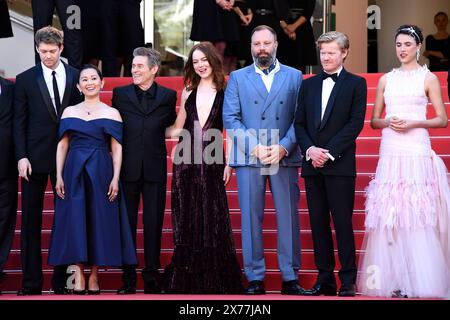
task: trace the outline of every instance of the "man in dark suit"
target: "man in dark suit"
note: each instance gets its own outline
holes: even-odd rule
[[[58,138],[59,119],[65,107],[81,102],[81,96],[76,87],[79,75],[77,70],[63,63],[60,59],[60,55],[63,49],[63,33],[52,27],[45,27],[35,33],[35,45],[40,57],[41,63],[18,75],[16,79],[13,128],[15,151],[22,188],[21,256],[22,260],[23,278],[22,288],[17,295],[32,295],[41,294],[43,282],[41,248],[41,236],[42,214],[45,190],[49,176],[54,191],[55,177],[56,150]],[[52,287],[55,293],[61,294],[65,293],[66,266],[55,267],[52,282]]]
[[[305,180],[306,193],[310,218],[316,265],[319,272],[315,286],[310,290],[305,291],[304,295],[336,295],[336,282],[334,274],[335,261],[332,234],[330,226],[330,211],[333,218],[341,267],[339,274],[341,285],[338,296],[354,296],[357,270],[352,218],[354,203],[356,168],[356,139],[363,127],[366,108],[367,89],[365,79],[349,73],[342,66],[348,54],[349,41],[346,35],[339,32],[329,32],[321,36],[318,41],[323,72],[305,81],[300,89],[298,109],[295,121],[296,138],[304,154],[302,169],[302,176]]]
[[[103,74],[106,77],[115,77],[120,76],[120,68],[117,57],[122,57],[124,66],[124,76],[130,76],[131,65],[133,58],[133,49],[144,45],[144,31],[140,17],[140,6],[141,0],[100,0],[100,23],[102,39],[101,46],[101,55]]]
[[[5,38],[12,37],[13,35],[10,18],[8,8],[7,1],[5,0],[0,0],[0,38]]]
[[[80,5],[78,0],[32,0],[33,26],[34,32],[46,26],[52,25],[54,10],[56,9],[64,34],[64,42],[66,50],[63,56],[67,58],[70,65],[79,69],[82,64],[83,55],[81,27],[76,25],[77,20],[75,15],[79,13],[75,6],[79,7]],[[38,54],[36,54],[35,58],[37,66],[40,62],[40,58]],[[68,10],[71,5],[75,10]],[[78,21],[82,21],[80,16]]]
[[[141,193],[143,201],[144,244],[145,266],[142,272],[145,293],[159,293],[158,272],[160,265],[160,256],[162,225],[164,216],[166,192],[167,166],[167,154],[165,142],[165,129],[174,123],[176,118],[176,91],[158,85],[154,80],[161,63],[160,53],[152,49],[141,47],[135,49],[132,70],[134,84],[114,89],[113,94],[112,105],[119,110],[123,119],[124,128],[123,139],[123,158],[121,175],[131,227],[136,245],[136,238],[138,211]],[[136,279],[136,271],[135,266],[123,266],[123,286],[118,290],[118,294],[130,294],[135,293]]]
[[[3,271],[9,255],[13,240],[16,220],[18,188],[17,185],[17,171],[14,156],[12,129],[13,103],[13,83],[0,77],[0,284],[6,275]]]

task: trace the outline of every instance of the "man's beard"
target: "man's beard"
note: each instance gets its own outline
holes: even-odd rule
[[[266,68],[270,66],[275,61],[276,57],[276,49],[275,49],[272,54],[265,52],[268,55],[261,57],[262,56],[258,57],[257,55],[252,54],[253,59],[255,64],[259,67]]]

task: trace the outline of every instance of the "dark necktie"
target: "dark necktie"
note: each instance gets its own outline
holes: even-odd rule
[[[54,99],[55,101],[56,113],[59,115],[61,111],[61,104],[59,92],[57,83],[56,76],[55,78],[56,73],[54,70],[52,73],[53,80],[52,78],[53,87]]]
[[[276,65],[276,61],[273,61],[275,62],[271,64],[268,68],[264,69],[260,69],[265,75],[269,75],[271,71],[275,69]]]
[[[322,79],[325,80],[328,78],[330,78],[335,82],[336,82],[338,78],[338,74],[337,73],[329,74],[325,72],[322,72],[321,75]]]

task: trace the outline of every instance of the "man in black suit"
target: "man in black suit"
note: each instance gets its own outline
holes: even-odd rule
[[[354,203],[356,168],[356,139],[363,127],[366,108],[367,89],[365,79],[348,72],[342,67],[349,50],[349,41],[346,35],[339,32],[329,32],[321,36],[318,41],[323,72],[304,81],[300,90],[298,108],[295,121],[296,138],[304,154],[302,169],[302,176],[305,180],[306,193],[311,225],[316,265],[319,272],[315,286],[310,290],[305,291],[304,295],[336,295],[336,280],[334,274],[335,261],[332,234],[330,226],[330,211],[333,218],[341,267],[339,274],[341,285],[338,296],[354,296],[357,270],[352,218]]]
[[[18,188],[17,185],[17,171],[14,158],[14,153],[12,131],[13,101],[13,83],[0,77],[0,284],[6,275],[3,271],[9,255],[13,240],[16,220]]]
[[[30,295],[41,294],[43,282],[41,248],[41,236],[42,214],[45,190],[49,176],[54,191],[55,183],[55,177],[56,149],[58,141],[58,135],[59,119],[65,107],[81,102],[81,96],[76,87],[79,75],[77,70],[63,63],[60,59],[60,55],[63,49],[63,33],[52,27],[45,27],[35,33],[35,45],[40,57],[41,63],[18,75],[16,79],[13,128],[15,151],[22,188],[21,256],[22,260],[23,279],[22,288],[17,295]],[[52,287],[55,293],[61,294],[65,293],[66,266],[55,267],[52,282]]]
[[[123,184],[130,223],[136,246],[136,238],[138,211],[141,193],[143,201],[144,244],[145,266],[142,272],[145,293],[159,293],[158,272],[160,265],[160,256],[162,225],[164,216],[166,193],[167,165],[167,154],[165,142],[165,129],[174,123],[176,118],[176,103],[177,97],[175,91],[158,85],[154,80],[161,63],[160,54],[155,50],[148,48],[141,47],[135,49],[133,53],[134,57],[132,65],[133,84],[113,89],[112,105],[119,110],[123,119],[124,128],[123,139],[123,159],[121,173],[121,179]],[[118,290],[118,294],[128,294],[135,293],[136,279],[136,271],[135,266],[123,266],[123,286]]]
[[[120,68],[118,64],[118,57],[123,57],[124,71],[124,76],[131,76],[130,71],[133,58],[133,49],[144,45],[144,31],[140,17],[140,6],[141,0],[100,0],[100,16],[101,36],[102,40],[101,45],[101,51],[102,69],[104,77],[115,77],[120,76]]]
[[[5,38],[12,37],[13,35],[10,18],[8,8],[7,1],[5,0],[0,0],[0,38]]]
[[[83,55],[81,26],[77,26],[74,22],[76,22],[76,16],[72,16],[79,13],[75,7],[75,11],[67,9],[71,6],[77,6],[79,8],[80,5],[78,0],[31,0],[32,7],[34,32],[46,26],[52,25],[54,10],[56,9],[64,34],[64,42],[66,50],[63,56],[67,58],[70,65],[79,69],[82,64]],[[40,64],[40,58],[38,54],[36,54],[35,59],[37,65]],[[81,21],[81,14],[80,16],[78,21]]]

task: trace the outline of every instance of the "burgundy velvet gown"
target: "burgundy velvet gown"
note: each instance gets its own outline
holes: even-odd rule
[[[215,140],[205,141],[203,137],[208,129],[217,129],[219,133],[223,130],[222,115],[222,109],[224,94],[223,90],[217,93],[209,116],[203,128],[199,124],[196,103],[196,89],[187,98],[185,105],[187,116],[184,127],[190,134],[192,142],[188,145],[191,152],[192,160],[173,165],[173,172],[171,202],[172,214],[172,223],[174,231],[174,253],[170,265],[165,268],[165,291],[169,293],[222,293],[227,294],[242,293],[241,274],[241,269],[237,260],[229,216],[229,212],[225,187],[223,182],[224,160],[222,155],[220,163],[206,164],[203,157],[198,161],[194,161],[194,152],[202,152]],[[181,136],[176,153],[184,155],[182,139]],[[216,142],[220,143],[221,150],[223,150],[222,135]],[[197,147],[193,140],[197,138]]]

